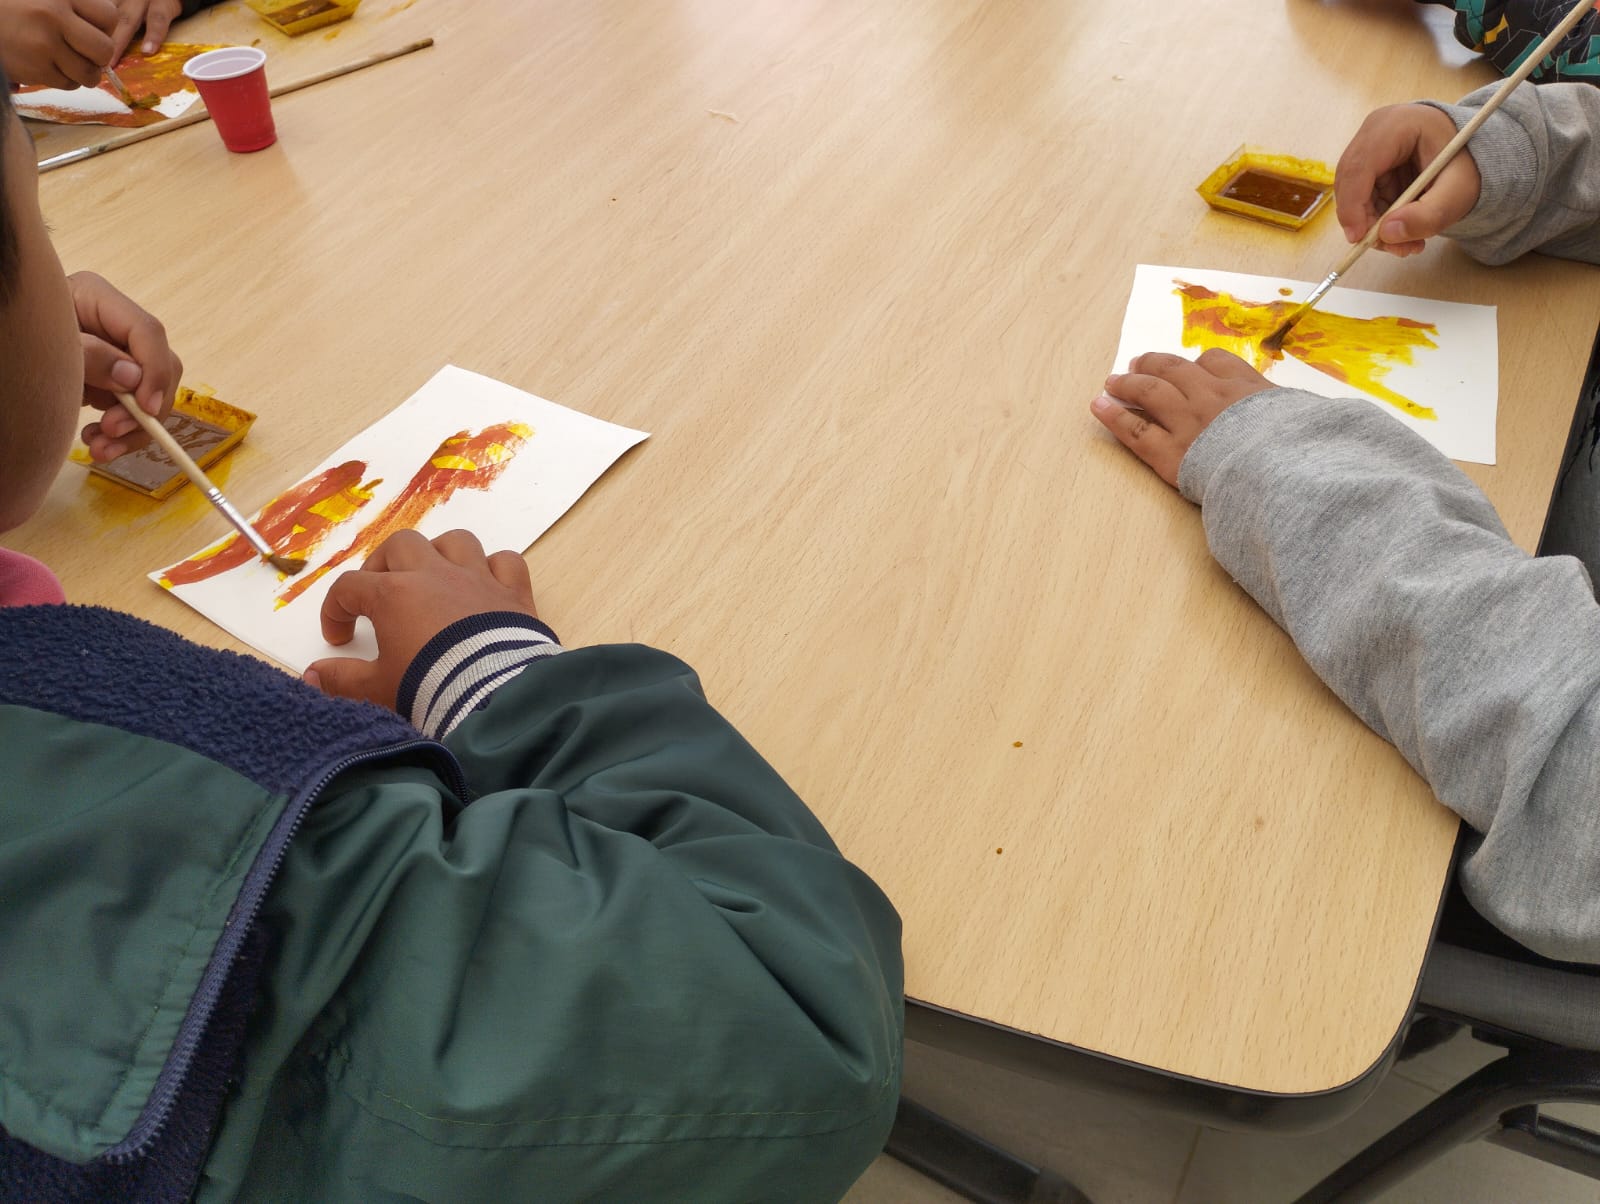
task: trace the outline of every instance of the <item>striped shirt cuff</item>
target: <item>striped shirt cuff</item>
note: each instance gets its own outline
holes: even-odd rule
[[[443,740],[469,713],[486,703],[495,690],[513,678],[535,660],[563,651],[553,630],[537,620],[519,612],[492,612],[463,618],[440,632],[417,654],[401,681],[395,709],[428,737]]]

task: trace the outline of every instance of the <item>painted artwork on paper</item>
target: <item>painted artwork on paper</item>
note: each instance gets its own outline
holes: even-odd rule
[[[57,89],[39,86],[23,86],[11,98],[19,115],[30,119],[61,124],[98,124],[128,128],[154,124],[183,115],[199,99],[196,87],[183,75],[183,66],[194,56],[219,47],[201,44],[168,43],[151,55],[131,50],[116,66],[117,75],[126,89],[132,104],[125,102],[107,78],[92,88]]]
[[[412,397],[338,450],[306,477],[263,507],[251,521],[280,554],[309,561],[302,573],[288,578],[264,562],[245,541],[233,534],[154,574],[150,578],[245,642],[297,672],[325,655],[375,656],[377,647],[364,619],[353,642],[336,650],[322,641],[320,604],[340,571],[357,568],[394,531],[414,528],[431,538],[458,527],[473,531],[487,547],[525,549],[563,514],[615,460],[647,435],[578,413],[489,378],[451,366],[441,370]]]
[[[1113,370],[1124,371],[1130,358],[1150,350],[1192,356],[1211,347],[1241,356],[1276,384],[1332,396],[1366,398],[1416,431],[1451,458],[1493,464],[1499,381],[1495,308],[1337,288],[1295,325],[1276,354],[1262,344],[1314,289],[1311,283],[1197,269],[1138,265]]]

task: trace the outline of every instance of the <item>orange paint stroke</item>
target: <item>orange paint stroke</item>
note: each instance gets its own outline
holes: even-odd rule
[[[1357,318],[1315,309],[1303,316],[1284,340],[1281,354],[1268,351],[1261,344],[1297,306],[1292,301],[1250,302],[1194,284],[1173,280],[1182,304],[1182,345],[1201,349],[1220,348],[1238,355],[1263,372],[1285,352],[1314,369],[1391,404],[1416,419],[1436,420],[1437,412],[1395,392],[1381,382],[1395,364],[1414,364],[1413,353],[1417,348],[1438,348],[1429,335],[1438,333],[1435,325],[1397,316]]]
[[[367,466],[364,461],[352,460],[333,467],[298,484],[265,506],[254,524],[261,535],[283,556],[306,557],[333,529],[351,518],[371,500],[378,479],[362,485],[361,480]],[[258,554],[252,546],[236,534],[165,571],[159,583],[165,588],[193,584],[251,562]]]
[[[190,59],[217,46],[201,44],[167,43],[152,55],[130,50],[116,66],[117,75],[135,101],[155,102],[186,89],[193,91],[195,86],[183,74],[183,66]],[[141,127],[169,120],[164,114],[147,107],[134,107],[131,112],[86,114],[78,110],[41,105],[35,111],[38,116],[64,124],[92,123],[125,128]],[[117,99],[122,99],[107,79],[102,78],[97,89]],[[29,85],[18,89],[19,95],[42,90],[41,85]]]
[[[391,535],[400,530],[415,528],[427,513],[461,490],[488,490],[534,431],[524,424],[508,422],[492,425],[472,436],[464,429],[444,440],[406,486],[352,542],[316,570],[302,574],[277,598],[277,607],[287,606],[332,569],[359,556],[363,559]]]

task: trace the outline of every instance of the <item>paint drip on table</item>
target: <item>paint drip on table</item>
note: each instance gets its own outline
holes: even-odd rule
[[[157,573],[150,578],[242,640],[295,671],[328,655],[374,656],[377,646],[364,619],[353,642],[336,650],[321,639],[320,606],[340,571],[359,568],[368,555],[397,530],[416,529],[431,539],[457,527],[473,531],[490,551],[508,547],[523,550],[554,523],[622,453],[647,435],[583,415],[497,381],[452,366],[444,368],[411,398],[340,448],[310,474],[264,506],[252,521],[281,555],[308,559],[307,570],[292,579],[265,564],[247,542],[232,534]]]
[[[1292,329],[1277,354],[1262,345],[1314,286],[1310,283],[1187,268],[1138,265],[1113,371],[1125,371],[1131,358],[1152,350],[1190,357],[1215,347],[1240,356],[1275,384],[1332,396],[1354,396],[1369,399],[1453,458],[1493,464],[1498,393],[1497,329],[1495,308],[1336,288]]]
[[[126,104],[106,78],[93,88],[57,89],[31,85],[20,88],[13,97],[13,104],[20,116],[34,120],[62,124],[98,124],[128,128],[151,125],[183,115],[198,99],[198,91],[182,72],[185,64],[196,55],[220,47],[201,44],[167,43],[152,55],[130,51],[115,68],[132,102]]]

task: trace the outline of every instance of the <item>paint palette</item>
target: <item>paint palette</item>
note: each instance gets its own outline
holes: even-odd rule
[[[1239,147],[1228,160],[1209,175],[1196,191],[1215,209],[1293,230],[1302,229],[1324,208],[1333,191],[1334,171],[1324,163],[1274,153],[1247,145]]]
[[[361,0],[247,0],[248,6],[273,28],[292,37],[348,19],[355,13]]]
[[[203,470],[210,467],[235,447],[244,437],[257,415],[185,387],[180,387],[173,407],[163,424]],[[162,449],[152,444],[105,464],[92,461],[82,446],[75,447],[69,458],[88,467],[90,472],[160,501],[178,490],[188,479]]]

